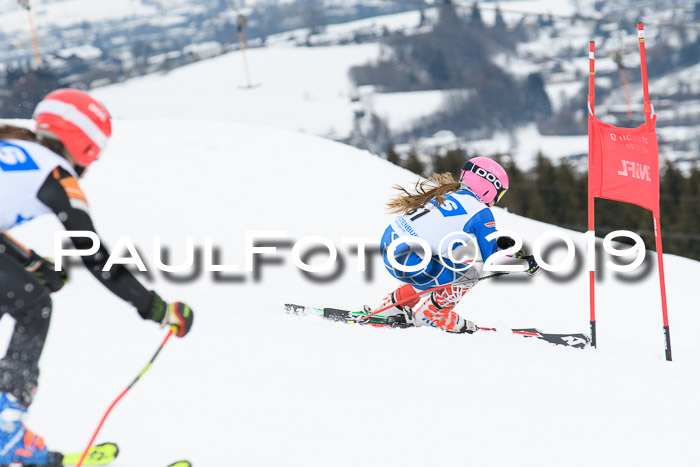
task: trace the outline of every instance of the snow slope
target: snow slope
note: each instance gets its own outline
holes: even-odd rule
[[[448,335],[432,329],[395,330],[357,327],[283,314],[282,305],[288,301],[346,308],[375,303],[396,285],[373,256],[373,280],[365,281],[342,236],[380,236],[390,218],[382,209],[394,183],[409,183],[415,176],[365,152],[319,138],[288,131],[221,122],[162,120],[115,121],[113,143],[83,181],[99,231],[112,246],[120,235],[132,237],[153,273],[149,285],[168,300],[183,299],[197,311],[191,335],[170,342],[150,371],[114,411],[98,439],[119,441],[123,452],[114,467],[156,466],[187,457],[197,466],[414,466],[697,465],[700,348],[695,333],[700,321],[688,277],[698,277],[700,266],[697,261],[665,256],[675,362],[664,362],[657,275],[626,284],[607,272],[598,289],[599,350],[567,349],[504,334]],[[69,285],[54,296],[55,312],[42,364],[41,386],[27,422],[55,449],[81,449],[106,407],[142,368],[164,335],[153,323],[143,323],[129,306],[109,294],[84,270],[74,267]],[[292,239],[318,234],[336,243],[347,265],[340,279],[323,285],[309,281],[292,265],[289,247],[279,249],[282,264],[264,264],[259,282],[246,272],[243,281],[215,281],[210,272],[179,284],[168,280],[154,268],[152,238],[159,235],[173,251],[172,263],[183,260],[186,235],[202,246],[206,235],[222,248],[224,262],[243,265],[246,231],[285,230]],[[481,325],[536,326],[545,331],[587,331],[587,275],[580,271],[571,281],[557,282],[545,275],[522,281],[485,281],[473,290],[458,309]],[[43,254],[51,254],[55,220],[42,217],[11,232]],[[519,231],[530,245],[543,232],[556,228],[496,209],[498,228]],[[0,330],[6,337],[10,324],[5,317]]]
[[[301,131],[337,138],[346,138],[351,132],[353,121],[353,110],[350,98],[352,87],[348,72],[350,67],[376,58],[379,54],[380,44],[353,45],[306,48],[283,46],[249,49],[247,55],[252,82],[260,86],[251,89],[245,88],[246,80],[241,52],[234,52],[177,69],[166,75],[151,75],[95,90],[93,94],[107,105],[115,116],[125,118],[156,118],[167,115],[173,118],[196,118],[257,124]]]
[[[37,31],[42,35],[45,28],[54,27],[66,27],[85,22],[113,21],[155,16],[160,13],[186,10],[195,11],[201,8],[189,0],[111,0],[107,2],[97,2],[89,0],[67,0],[57,1],[35,0],[30,2]],[[0,0],[0,19],[5,34],[28,30],[27,12],[14,0]]]
[[[106,105],[115,117],[128,119],[159,118],[166,115],[170,118],[188,119],[192,118],[253,124],[300,131],[339,140],[347,139],[353,130],[355,110],[361,109],[378,114],[394,132],[405,131],[422,118],[436,112],[454,91],[428,91],[397,93],[380,93],[365,89],[356,90],[348,75],[349,68],[377,59],[382,47],[378,44],[310,47],[295,47],[279,44],[270,47],[250,49],[247,55],[253,82],[260,85],[251,89],[243,87],[246,81],[240,52],[234,52],[179,68],[166,74],[155,74],[92,90],[92,94]],[[515,130],[513,134],[499,133],[489,139],[464,142],[467,149],[483,154],[511,153],[521,167],[531,166],[540,151],[554,159],[587,152],[587,136],[541,136],[534,124]],[[360,95],[362,103],[352,102],[352,97]],[[425,143],[419,140],[411,143],[420,148]]]

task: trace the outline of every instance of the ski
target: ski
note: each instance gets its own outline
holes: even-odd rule
[[[118,446],[114,443],[109,442],[91,447],[88,455],[83,462],[82,466],[101,466],[109,464],[116,459],[119,453]],[[76,466],[83,452],[78,452],[74,453],[68,453],[62,454],[53,452],[49,457],[54,459],[48,464],[51,466],[57,465],[68,466]],[[189,461],[181,460],[168,465],[168,467],[193,467]],[[12,463],[8,465],[0,465],[0,467],[39,467],[31,465],[25,465],[17,463]],[[57,460],[62,457],[62,462]]]
[[[285,309],[289,314],[318,316],[329,320],[343,322],[350,324],[356,324],[380,327],[404,328],[415,327],[412,323],[406,322],[405,317],[401,315],[390,316],[376,315],[372,316],[367,320],[362,319],[371,312],[363,311],[352,311],[333,308],[322,308],[291,304],[285,304]],[[511,329],[512,333],[526,337],[539,339],[553,344],[585,349],[590,343],[590,338],[582,333],[566,333],[562,334],[550,333],[544,333],[535,328],[526,328],[522,329]],[[479,327],[479,331],[497,331],[497,328]]]
[[[106,465],[115,460],[119,453],[119,449],[115,443],[103,443],[92,447],[82,465],[87,466],[99,466]],[[20,462],[12,462],[9,464],[0,464],[0,467],[47,467],[76,466],[83,452],[63,454],[58,452],[49,452],[48,463],[41,466],[37,466],[33,464],[24,464]],[[183,467],[178,465],[177,467]]]
[[[525,337],[532,337],[543,340],[556,345],[562,345],[577,348],[584,348],[590,345],[590,337],[582,333],[561,334],[551,333],[543,333],[535,328],[528,328],[524,329],[511,329],[512,333],[524,336]],[[479,331],[498,331],[495,328],[479,327]]]
[[[334,321],[344,322],[348,324],[356,324],[373,326],[378,327],[388,327],[403,328],[414,327],[413,324],[406,322],[405,318],[401,315],[393,316],[386,316],[379,314],[371,316],[368,320],[364,319],[370,312],[364,311],[351,311],[332,308],[320,308],[291,304],[285,304],[285,309],[289,314],[317,316]]]
[[[89,452],[83,463],[84,466],[99,466],[106,465],[115,460],[119,453],[118,446],[114,443],[102,443],[102,444],[91,447]],[[63,458],[62,465],[67,466],[73,466],[77,464],[82,454],[82,450],[81,452],[63,454]]]
[[[88,455],[82,465],[85,466],[99,466],[106,465],[115,460],[119,453],[118,446],[114,443],[103,443],[99,445],[91,447]],[[62,466],[76,466],[82,454],[82,452],[74,453],[63,454]],[[192,467],[192,465],[189,461],[181,460],[170,464],[166,467]]]

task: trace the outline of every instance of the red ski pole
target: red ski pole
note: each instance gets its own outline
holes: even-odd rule
[[[357,322],[367,321],[373,316],[389,309],[396,306],[399,306],[415,298],[415,296],[410,296],[388,305],[381,307],[377,309],[357,320]],[[418,292],[417,296],[421,297],[431,293],[435,291],[440,290],[453,285],[453,283],[450,283],[438,286]],[[505,272],[500,272],[493,274],[489,275],[478,278],[477,281],[480,281],[507,274],[509,274]]]
[[[416,297],[412,295],[399,300],[397,302],[386,305],[377,309],[357,320],[358,322],[367,321],[373,316],[380,313],[393,307],[399,306],[415,298]],[[444,285],[443,285],[432,288],[422,291],[417,294],[419,297],[447,287],[453,284],[449,283]]]
[[[149,369],[165,345],[173,334],[173,329],[171,328],[153,356],[143,370],[139,374],[119,395],[111,404],[103,416],[100,422],[75,467],[81,467],[91,448],[106,419],[116,405],[126,394],[142,377]]]

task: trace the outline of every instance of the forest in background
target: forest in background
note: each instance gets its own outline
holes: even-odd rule
[[[509,155],[493,155],[489,156],[498,161],[508,173],[510,188],[498,205],[513,213],[562,227],[583,232],[587,231],[588,211],[588,175],[586,171],[578,170],[570,160],[562,159],[556,163],[540,153],[533,168],[529,170],[521,170]],[[700,260],[700,167],[696,164],[691,165],[688,170],[682,170],[670,160],[662,164],[660,184],[661,226],[664,252]],[[638,206],[611,200],[595,199],[596,235],[602,237],[615,230],[630,230],[639,234],[645,242],[647,249],[656,251],[652,213]],[[468,154],[462,150],[450,150],[443,155],[435,154],[432,159],[432,172],[440,173],[447,172],[459,177],[463,163],[477,154]],[[421,176],[428,176],[426,164],[413,152],[406,158],[400,158],[391,145],[387,148],[387,159]]]

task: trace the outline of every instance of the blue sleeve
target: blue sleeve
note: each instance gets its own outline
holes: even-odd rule
[[[464,227],[464,232],[471,234],[475,236],[481,252],[482,258],[485,262],[493,253],[497,252],[497,243],[496,239],[487,242],[486,237],[496,231],[495,220],[490,209],[483,209],[469,220]]]

